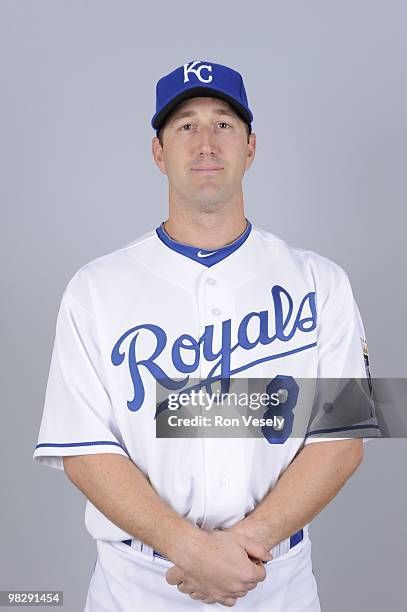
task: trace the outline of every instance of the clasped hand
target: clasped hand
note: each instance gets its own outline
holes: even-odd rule
[[[166,573],[166,580],[169,585],[176,585],[179,591],[188,595],[193,599],[200,600],[208,604],[217,602],[228,607],[234,606],[238,598],[243,597],[259,583],[266,578],[266,571],[263,562],[271,560],[272,556],[261,543],[251,537],[230,528],[220,531],[216,530],[208,532],[202,531],[200,539],[192,545],[185,547],[186,552],[185,561],[178,566],[174,565]]]

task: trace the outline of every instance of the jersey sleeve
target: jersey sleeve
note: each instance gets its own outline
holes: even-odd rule
[[[304,445],[321,441],[331,441],[343,439],[363,438],[363,443],[381,436],[373,402],[366,337],[363,322],[346,273],[338,265],[335,289],[324,298],[319,315],[318,344],[318,374],[316,398],[315,404],[305,437]]]
[[[32,459],[51,467],[63,469],[63,456],[103,453],[113,453],[128,456],[119,432],[105,380],[95,325],[94,317],[91,312],[83,307],[75,297],[65,290],[61,301],[57,318],[55,337],[52,353],[42,417],[37,444]]]

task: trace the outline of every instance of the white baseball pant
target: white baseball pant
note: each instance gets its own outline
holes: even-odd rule
[[[97,540],[97,558],[93,575],[90,582],[84,612],[174,612],[191,611],[208,612],[220,610],[226,611],[227,607],[220,604],[206,604],[178,591],[177,587],[168,584],[165,579],[165,572],[173,566],[172,562],[132,548],[121,542],[112,542]],[[312,570],[311,551],[311,541],[308,534],[303,540],[288,552],[265,565],[267,574],[265,580],[261,582],[243,598],[238,598],[233,608],[238,612],[321,612],[315,577]]]

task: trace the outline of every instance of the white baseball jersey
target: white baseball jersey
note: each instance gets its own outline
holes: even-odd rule
[[[178,513],[203,528],[232,525],[246,515],[265,497],[303,445],[332,437],[313,438],[311,422],[303,438],[288,437],[284,443],[276,444],[265,436],[252,438],[156,438],[156,378],[166,381],[196,379],[216,376],[258,378],[366,378],[363,326],[346,272],[338,265],[316,253],[289,246],[284,240],[249,223],[244,233],[231,244],[211,252],[173,241],[161,226],[124,247],[96,259],[80,268],[67,283],[59,310],[43,415],[34,460],[63,470],[62,456],[113,452],[130,458],[144,473],[160,496]],[[85,524],[93,538],[117,542],[131,537],[87,501]]]

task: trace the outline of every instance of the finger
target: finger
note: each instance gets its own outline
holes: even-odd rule
[[[183,572],[178,567],[174,566],[167,571],[165,576],[166,578],[167,583],[171,585],[176,585],[180,583],[182,581],[183,577]]]
[[[222,595],[219,595],[220,598],[225,599],[235,599],[239,597],[244,597],[247,593],[249,589],[246,589],[246,586],[245,586],[239,590],[224,590]],[[256,585],[257,587],[257,582]]]
[[[261,563],[258,565],[253,564],[249,572],[245,572],[245,577],[241,576],[240,580],[241,584],[240,585],[241,589],[246,591],[253,590],[257,586],[259,582],[264,581],[267,576],[266,570],[263,564]],[[234,597],[234,591],[230,590],[225,595]]]
[[[257,582],[247,582],[246,584],[245,582],[245,587],[244,587],[246,591],[248,591],[252,590],[256,588],[258,584]]]
[[[193,599],[198,600],[204,600],[206,597],[207,596],[203,594],[198,592],[193,592],[188,595]]]
[[[261,560],[256,558],[249,555],[250,562],[251,560],[254,564],[259,565],[265,563]]]
[[[258,581],[256,582],[264,581],[267,575],[266,569],[265,568],[263,564],[262,563],[258,565],[254,564],[253,568],[254,576],[254,581],[253,578],[248,582]]]
[[[192,589],[184,584],[184,582],[181,582],[181,583],[177,585],[177,589],[182,593],[189,595],[193,592],[193,589]]]
[[[252,562],[251,567],[251,573],[250,571],[251,576],[246,578],[245,582],[244,588],[246,588],[246,584],[249,584],[255,582],[257,583],[264,580],[267,575],[266,566],[262,561],[258,560],[258,562]],[[249,558],[251,561],[253,560]]]
[[[231,596],[234,598],[241,598],[246,596],[247,595],[247,591],[245,590],[240,590],[242,591],[238,591],[231,593]]]
[[[178,586],[182,585],[183,590],[189,594],[194,593],[199,593],[197,585],[190,581],[186,580],[182,580],[178,585]]]
[[[247,536],[243,536],[243,544],[245,549],[249,556],[255,557],[255,558],[266,561],[271,561],[272,557],[271,553],[259,542]]]
[[[236,599],[234,598],[221,598],[219,601],[219,603],[225,606],[229,607],[233,607],[236,603]]]

